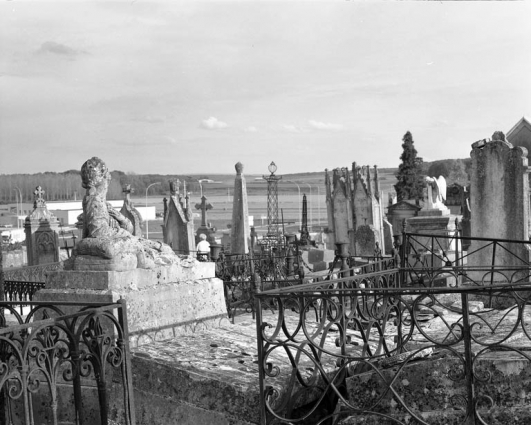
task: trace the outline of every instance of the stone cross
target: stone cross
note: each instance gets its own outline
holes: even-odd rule
[[[42,188],[41,186],[37,186],[34,192],[33,192],[35,196],[34,208],[43,207],[45,206],[45,201],[43,195],[44,197],[45,192]]]
[[[201,226],[206,227],[207,225],[207,210],[209,210],[213,208],[212,204],[206,202],[207,198],[203,195],[201,199],[201,203],[197,203],[195,206],[196,209],[201,210],[202,214],[202,221]]]

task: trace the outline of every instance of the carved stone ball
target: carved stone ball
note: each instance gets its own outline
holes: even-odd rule
[[[237,173],[237,175],[241,175],[243,171],[243,164],[240,162],[239,162],[235,164],[235,168]]]

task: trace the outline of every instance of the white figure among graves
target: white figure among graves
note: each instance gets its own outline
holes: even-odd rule
[[[426,176],[425,180],[427,184],[427,209],[447,210],[447,207],[443,204],[446,199],[446,181],[444,177],[440,176],[436,179],[433,177]]]
[[[209,256],[210,252],[210,244],[207,240],[207,236],[204,233],[200,234],[200,240],[196,247],[197,253],[196,257],[198,261],[208,261]]]

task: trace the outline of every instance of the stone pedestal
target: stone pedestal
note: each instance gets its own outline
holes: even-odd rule
[[[407,233],[416,233],[426,235],[422,237],[415,236],[411,242],[408,252],[409,257],[408,260],[411,266],[421,268],[432,268],[436,270],[441,269],[441,274],[443,268],[448,260],[455,264],[456,252],[459,248],[454,240],[440,238],[433,242],[432,236],[444,236],[451,235],[456,230],[455,225],[460,216],[450,214],[450,210],[420,210],[418,216],[407,219],[406,224],[406,229]]]
[[[135,269],[124,271],[54,271],[47,274],[46,289],[39,291],[34,297],[34,301],[67,301],[83,303],[90,302],[113,302],[123,297],[127,303],[129,333],[132,346],[142,345],[154,340],[163,340],[200,329],[217,326],[220,320],[227,320],[227,315],[222,281],[214,277],[215,264],[206,262],[201,263],[190,257],[182,257],[176,265],[151,269]]]

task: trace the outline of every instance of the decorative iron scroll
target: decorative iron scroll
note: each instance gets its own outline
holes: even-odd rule
[[[81,424],[106,423],[110,420],[116,420],[127,425],[135,425],[135,420],[125,300],[121,300],[117,303],[105,305],[96,304],[52,303],[48,302],[32,303],[30,312],[24,317],[18,313],[16,303],[0,302],[0,381],[2,418],[7,418],[7,423],[30,425],[46,422],[55,425],[66,422]],[[92,399],[97,400],[97,413],[87,407]],[[7,311],[11,321],[15,320],[19,324],[6,326]],[[116,396],[118,386],[122,395]]]
[[[362,423],[431,424],[454,423],[498,424],[503,415],[517,415],[524,422],[531,418],[531,412],[517,400],[516,405],[505,393],[527,394],[528,379],[504,378],[497,365],[501,359],[517,361],[520,376],[530,376],[531,369],[531,284],[494,285],[489,287],[437,288],[399,288],[401,270],[396,269],[255,293],[256,303],[276,305],[273,311],[256,310],[258,343],[260,396],[262,424],[332,424],[334,420],[345,419],[349,424]],[[487,298],[491,300],[491,307],[485,307]]]

